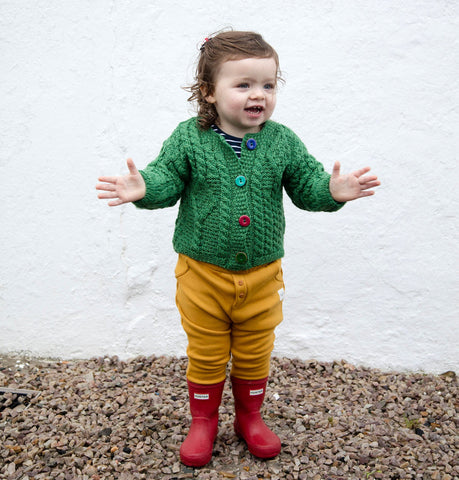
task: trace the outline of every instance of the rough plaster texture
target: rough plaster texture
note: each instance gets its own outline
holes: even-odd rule
[[[186,342],[174,302],[176,256],[171,245],[176,207],[154,212],[137,211],[132,205],[111,209],[96,199],[96,176],[125,171],[125,159],[131,155],[140,167],[153,159],[177,123],[193,114],[181,87],[190,83],[200,40],[226,25],[260,31],[278,50],[287,84],[281,88],[274,119],[291,126],[328,170],[338,158],[346,171],[370,164],[383,183],[375,197],[351,203],[337,214],[311,213],[296,210],[286,196],[285,319],[278,331],[275,354],[293,357],[348,361],[380,368],[439,372],[459,368],[457,211],[459,96],[459,3],[452,1],[273,1],[192,2],[166,1],[22,1],[0,1],[0,172],[2,197],[0,243],[0,353],[25,352],[33,355],[71,358],[110,354],[126,358],[140,354],[185,354]]]

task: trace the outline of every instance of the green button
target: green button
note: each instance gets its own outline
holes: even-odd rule
[[[236,255],[236,261],[237,263],[243,265],[241,264],[246,264],[248,261],[248,257],[246,253],[242,252],[238,252]]]

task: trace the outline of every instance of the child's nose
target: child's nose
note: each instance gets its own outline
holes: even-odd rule
[[[265,93],[262,87],[256,87],[252,89],[251,94],[251,98],[264,98]]]

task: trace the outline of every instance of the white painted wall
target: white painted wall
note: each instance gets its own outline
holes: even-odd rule
[[[99,175],[125,172],[125,159],[131,155],[140,167],[152,160],[177,123],[192,114],[182,87],[190,83],[198,48],[205,36],[225,26],[259,31],[279,52],[286,83],[280,92],[274,119],[290,126],[301,136],[311,152],[329,169],[337,158],[347,171],[370,164],[383,182],[375,197],[351,203],[337,214],[312,214],[295,209],[286,197],[287,230],[284,269],[287,291],[284,321],[278,332],[275,354],[293,357],[347,361],[379,368],[439,372],[459,368],[457,211],[459,116],[459,2],[443,0],[381,1],[198,1],[112,1],[0,1],[0,170],[2,207],[0,211],[0,353],[25,352],[33,355],[72,358],[118,354],[122,359],[140,354],[185,354],[186,343],[174,302],[175,280],[173,274],[176,258],[171,245],[176,208],[152,212],[140,211],[131,205],[111,209],[97,199],[94,186]]]

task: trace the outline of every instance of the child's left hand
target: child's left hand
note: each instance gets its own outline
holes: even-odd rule
[[[370,169],[370,167],[365,167],[349,174],[340,174],[340,162],[335,162],[329,185],[330,192],[334,200],[338,202],[345,202],[372,195],[376,192],[370,189],[381,185],[376,176],[364,176]]]

